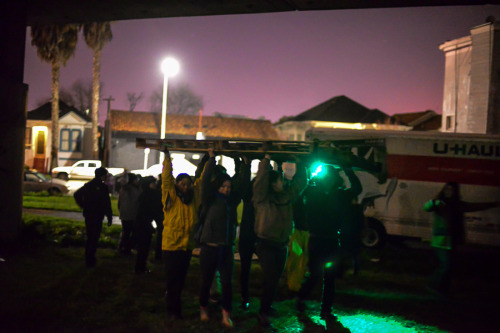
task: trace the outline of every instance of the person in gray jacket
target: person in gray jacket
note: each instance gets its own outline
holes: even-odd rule
[[[232,281],[234,261],[233,248],[237,223],[237,216],[236,209],[241,200],[241,191],[232,188],[233,183],[237,183],[241,186],[247,186],[250,181],[250,167],[249,162],[242,164],[242,169],[238,175],[238,179],[232,180],[230,176],[224,173],[214,173],[216,166],[214,151],[210,148],[209,153],[210,157],[205,167],[205,171],[202,176],[200,221],[202,221],[203,225],[200,241],[201,245],[200,251],[201,284],[200,293],[200,318],[203,322],[209,320],[207,308],[210,294],[210,290],[216,270],[220,273],[222,288],[222,324],[228,328],[234,327],[230,317],[232,307]]]
[[[270,155],[266,154],[260,163],[253,187],[253,201],[255,209],[255,232],[257,237],[256,250],[264,277],[260,309],[258,316],[259,324],[266,327],[271,325],[269,318],[272,303],[276,293],[282,273],[286,263],[289,239],[293,231],[293,202],[297,199],[307,183],[305,168],[298,165],[296,173],[292,181],[285,181],[282,174],[270,168]]]

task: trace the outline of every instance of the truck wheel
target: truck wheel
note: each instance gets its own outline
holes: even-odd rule
[[[378,220],[374,218],[367,218],[365,230],[363,232],[362,243],[365,247],[375,249],[383,248],[385,246],[387,239],[387,233],[382,223]]]
[[[59,173],[58,175],[57,173],[57,178],[60,179],[67,181],[68,181],[69,178],[67,173]]]

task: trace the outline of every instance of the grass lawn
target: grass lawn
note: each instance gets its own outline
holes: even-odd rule
[[[165,271],[162,263],[154,261],[151,252],[150,275],[137,275],[133,273],[135,256],[123,257],[115,250],[121,226],[105,227],[97,254],[98,266],[90,270],[84,267],[83,222],[57,220],[29,215],[24,217],[27,227],[16,249],[0,248],[0,256],[6,260],[0,263],[0,332],[222,332],[220,309],[212,308],[212,320],[203,324],[199,319],[198,291],[200,271],[198,257],[193,257],[183,293],[183,321],[166,321],[164,298]],[[293,293],[289,291],[284,277],[274,304],[278,315],[272,319],[276,332],[496,332],[500,270],[497,265],[500,255],[499,249],[468,248],[460,254],[460,263],[453,287],[454,297],[450,300],[439,300],[425,291],[425,283],[435,264],[433,252],[426,248],[410,248],[401,243],[391,243],[387,248],[378,252],[365,250],[362,257],[362,271],[354,277],[349,271],[336,285],[335,313],[339,319],[339,324],[328,325],[318,317],[320,289],[316,290],[305,315],[298,315],[294,306]],[[249,311],[239,310],[239,261],[235,262],[233,310],[234,332],[269,332],[257,326],[256,314],[258,310],[262,273],[257,263],[252,266],[251,293],[253,297]]]
[[[67,195],[51,196],[46,192],[41,192],[39,193],[25,193],[23,196],[23,208],[30,208],[54,210],[81,212],[80,207],[76,203],[72,195]],[[111,200],[113,215],[119,215],[117,204],[117,197],[111,197]]]

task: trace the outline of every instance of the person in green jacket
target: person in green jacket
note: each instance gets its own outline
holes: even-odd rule
[[[448,296],[450,291],[451,282],[457,247],[465,243],[464,213],[488,209],[500,206],[500,202],[480,203],[473,203],[461,201],[459,184],[455,182],[450,182],[445,184],[442,189],[435,198],[427,202],[424,206],[424,210],[430,212],[434,213],[432,232],[431,245],[434,249],[439,262],[439,266],[434,273],[428,285],[428,289],[442,296]]]

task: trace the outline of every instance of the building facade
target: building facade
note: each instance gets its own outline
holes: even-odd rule
[[[92,146],[91,131],[92,125],[90,117],[74,108],[60,101],[59,126],[59,131],[58,164],[60,166],[71,165],[79,160],[92,158]],[[25,140],[25,166],[31,169],[36,169],[43,173],[49,173],[48,169],[51,152],[52,132],[51,109],[51,104],[47,103],[27,113],[27,122]]]
[[[116,110],[110,110],[111,133],[109,161],[109,166],[123,167],[129,170],[139,169],[159,163],[159,151],[152,151],[136,148],[136,138],[155,139],[160,139],[161,114],[148,112],[135,112]],[[201,132],[204,139],[211,140],[278,140],[279,136],[269,120],[261,120],[216,116],[202,116],[171,114],[166,114],[165,139],[197,139]],[[200,154],[183,153],[186,159],[197,165]]]
[[[492,134],[500,134],[500,97],[498,93],[498,87],[500,83],[500,24],[491,19],[487,23],[471,28],[471,35],[443,43],[439,48],[445,53],[445,69],[442,123],[441,132]]]

